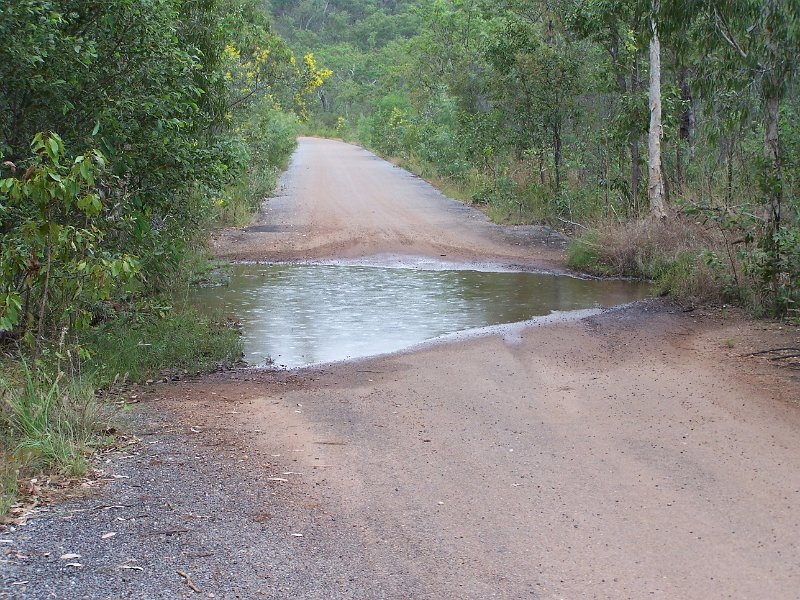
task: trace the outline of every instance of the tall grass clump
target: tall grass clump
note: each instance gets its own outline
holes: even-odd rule
[[[568,264],[573,269],[601,276],[621,276],[654,281],[659,293],[668,294],[680,300],[709,302],[722,300],[728,293],[723,276],[708,261],[708,249],[715,247],[717,242],[709,232],[685,219],[677,218],[662,222],[651,220],[640,220],[617,224],[606,224],[587,230],[572,240],[567,251]]]
[[[7,367],[0,376],[0,428],[4,434],[0,452],[0,514],[5,513],[12,504],[18,490],[17,480],[35,476],[41,472],[69,477],[79,477],[86,474],[89,464],[89,457],[109,427],[113,412],[96,398],[94,386],[80,375],[68,376],[60,370],[51,371],[32,367],[26,359],[20,359],[15,365],[15,375],[10,374]]]

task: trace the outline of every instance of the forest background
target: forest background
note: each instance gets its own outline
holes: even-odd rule
[[[179,290],[214,275],[203,249],[213,227],[244,224],[270,190],[294,147],[297,131],[355,141],[427,178],[451,195],[479,205],[498,223],[546,223],[570,234],[569,262],[576,270],[647,278],[682,302],[735,302],[760,315],[797,320],[800,295],[800,131],[796,76],[800,42],[800,6],[788,0],[687,1],[663,4],[657,0],[299,0],[8,0],[0,6],[0,338],[3,351],[0,386],[0,513],[22,510],[18,498],[86,474],[92,449],[113,442],[107,390],[235,363],[240,353],[236,329],[175,308]]]
[[[506,223],[547,223],[577,235],[569,250],[572,267],[604,274],[619,274],[656,280],[662,289],[686,300],[715,300],[741,303],[757,313],[796,317],[800,274],[800,239],[797,198],[800,152],[800,103],[796,90],[800,35],[799,4],[783,0],[687,1],[674,3],[622,0],[435,0],[427,2],[368,0],[272,0],[276,28],[294,49],[309,49],[334,75],[320,88],[307,132],[350,138],[391,158],[460,198],[483,205],[493,220]],[[653,74],[660,83],[658,135],[661,151],[655,165],[651,159]],[[660,170],[665,208],[651,206],[654,168]],[[661,45],[654,71],[653,34]]]

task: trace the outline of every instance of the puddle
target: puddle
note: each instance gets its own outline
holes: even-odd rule
[[[263,264],[233,265],[228,286],[193,290],[189,301],[203,311],[235,318],[242,323],[245,359],[250,365],[292,368],[393,352],[442,335],[479,327],[522,321],[559,311],[567,311],[620,304],[648,296],[648,285],[622,281],[588,281],[570,277],[531,273],[460,270],[428,270],[366,266]]]

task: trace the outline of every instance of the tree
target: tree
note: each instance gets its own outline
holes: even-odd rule
[[[641,177],[640,141],[644,130],[644,105],[638,100],[641,86],[639,68],[641,50],[639,42],[643,8],[641,2],[631,2],[627,0],[587,0],[578,5],[569,17],[569,26],[572,31],[600,46],[608,60],[607,74],[616,87],[609,86],[608,100],[613,103],[613,112],[616,116],[615,123],[621,124],[621,131],[613,136],[614,140],[626,147],[629,154],[629,175],[628,184],[630,213],[638,216],[640,207],[639,196]]]
[[[652,216],[661,219],[666,217],[664,178],[662,170],[661,141],[663,137],[661,87],[661,54],[658,30],[658,15],[660,8],[660,0],[653,0],[650,17],[651,30],[650,49],[649,98],[650,123],[648,137],[648,197]]]
[[[694,21],[694,45],[701,52],[718,58],[717,67],[722,66],[721,72],[704,74],[717,86],[741,94],[753,86],[758,90],[761,102],[761,116],[763,124],[763,150],[764,162],[762,186],[764,197],[764,212],[767,232],[777,232],[781,227],[784,187],[780,139],[780,105],[798,69],[797,51],[800,46],[800,6],[795,2],[776,0],[745,0],[721,3],[710,0],[693,0],[689,2],[672,3],[664,16],[664,23],[673,31],[685,30],[685,23]]]
[[[563,131],[565,123],[572,115],[577,88],[578,72],[576,61],[567,44],[560,44],[551,36],[548,42],[546,32],[539,30],[535,24],[510,12],[496,20],[485,50],[486,58],[492,69],[491,96],[506,116],[518,154],[531,150],[540,152],[547,147],[553,154],[553,182],[556,193],[562,189]]]

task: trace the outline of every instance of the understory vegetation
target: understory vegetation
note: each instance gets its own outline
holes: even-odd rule
[[[462,0],[413,1],[343,0],[272,1],[276,26],[293,48],[309,50],[334,73],[320,88],[306,131],[356,141],[412,170],[457,197],[480,205],[498,223],[545,223],[572,234],[571,266],[595,273],[649,278],[676,297],[738,301],[758,314],[797,318],[800,298],[800,126],[800,99],[796,80],[800,42],[800,5],[772,0],[660,2],[656,0],[558,0],[554,2]]]
[[[85,476],[93,449],[109,442],[111,405],[98,399],[109,389],[183,372],[192,373],[234,363],[242,355],[236,329],[177,307],[175,296],[202,262],[202,249],[211,226],[243,223],[271,190],[294,147],[298,128],[307,111],[307,100],[331,73],[317,67],[312,53],[296,57],[271,25],[270,17],[259,0],[129,0],[109,3],[92,0],[9,0],[0,4],[0,265],[0,516],[43,481]]]

